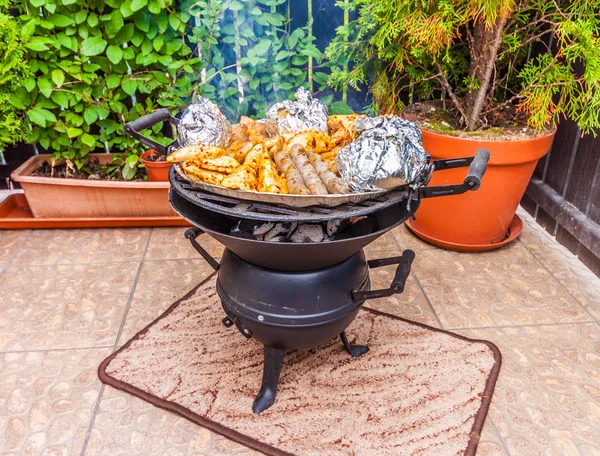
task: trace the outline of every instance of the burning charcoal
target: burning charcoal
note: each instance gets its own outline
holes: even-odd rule
[[[321,224],[300,224],[295,231],[290,237],[291,241],[297,243],[313,243],[322,242],[325,238],[325,232]]]
[[[231,229],[229,234],[236,237],[246,239],[251,239],[256,240],[256,238],[252,233],[250,230],[245,230],[242,226],[243,222],[240,221],[240,222]]]
[[[327,221],[326,226],[327,235],[331,237],[332,236],[339,232],[343,231],[345,229],[349,222],[348,220],[329,220],[331,221]]]
[[[269,232],[264,235],[264,240],[267,241],[273,240],[273,238],[281,236],[286,237],[290,235],[294,231],[299,224],[296,222],[285,222],[281,223],[277,223]]]
[[[252,233],[255,236],[260,239],[263,239],[265,234],[269,232],[275,225],[275,224],[270,222],[266,222],[259,225],[255,226]]]
[[[228,144],[231,134],[231,125],[227,119],[216,105],[206,98],[200,98],[197,103],[189,106],[184,112],[177,126],[178,140],[181,147],[203,144],[213,146],[224,147]]]
[[[345,231],[348,234],[352,237],[356,237],[363,236],[370,234],[374,232],[376,227],[376,221],[371,217],[365,217],[360,218],[357,220],[350,223]]]

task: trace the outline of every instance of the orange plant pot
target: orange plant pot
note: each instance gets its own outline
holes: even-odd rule
[[[33,176],[33,172],[49,159],[51,155],[34,155],[11,174],[11,178],[21,185],[33,216],[38,218],[136,217],[176,216],[169,203],[168,194],[170,184],[166,182],[138,182],[57,178]],[[108,154],[90,154],[91,157],[96,157],[101,164],[112,163],[112,156]]]
[[[424,149],[435,159],[447,159],[471,156],[480,148],[487,148],[492,154],[483,177],[481,187],[475,191],[463,194],[423,200],[416,214],[416,220],[411,221],[408,226],[415,234],[427,242],[453,250],[474,251],[491,250],[503,244],[506,240],[517,209],[538,161],[542,157],[550,150],[555,132],[531,140],[501,141],[486,141],[454,137],[422,130]],[[464,167],[434,172],[429,186],[456,184],[463,181],[466,172]]]
[[[139,157],[146,168],[146,170],[150,181],[155,182],[168,182],[168,176],[171,163],[166,161],[162,162],[150,161],[145,158],[156,155],[158,153],[154,150],[147,150]]]

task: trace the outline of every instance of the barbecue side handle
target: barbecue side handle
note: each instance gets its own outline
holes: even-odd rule
[[[220,263],[213,257],[200,245],[196,239],[199,236],[205,232],[195,226],[185,231],[184,237],[188,239],[194,248],[212,268],[217,272],[220,267]]]
[[[146,115],[129,123],[125,124],[124,129],[128,135],[136,139],[145,145],[155,150],[162,155],[166,155],[167,149],[165,146],[155,141],[140,134],[139,132],[149,128],[161,122],[170,120],[171,116],[169,112],[166,108],[163,108]]]
[[[380,298],[402,293],[404,290],[406,282],[410,274],[412,264],[415,258],[415,253],[411,250],[405,250],[401,256],[381,259],[369,260],[368,265],[372,269],[388,265],[398,264],[394,278],[389,288],[378,290],[370,290],[366,291],[356,290],[352,291],[352,297],[355,302],[359,302],[367,300]]]
[[[441,160],[437,160],[433,162],[433,172],[443,170],[469,166],[468,172],[464,179],[463,183],[451,185],[422,187],[418,190],[420,198],[427,198],[462,194],[468,191],[472,191],[476,190],[480,187],[483,176],[486,171],[488,162],[491,155],[489,150],[481,148],[476,153],[474,157],[468,157],[455,159]]]

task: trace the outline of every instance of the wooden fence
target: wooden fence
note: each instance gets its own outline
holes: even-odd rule
[[[574,122],[566,119],[560,123],[552,149],[547,156],[540,160],[526,194],[521,203],[524,208],[536,218],[537,222],[572,252],[596,274],[600,276],[600,136],[586,135],[582,136],[580,131]]]

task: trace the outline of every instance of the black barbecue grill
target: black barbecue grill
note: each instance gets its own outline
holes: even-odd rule
[[[204,259],[217,271],[217,288],[225,315],[222,323],[227,327],[235,326],[242,336],[255,339],[264,345],[264,367],[262,384],[253,405],[253,413],[261,413],[274,403],[284,357],[287,350],[315,347],[339,336],[349,354],[356,357],[369,352],[367,347],[350,343],[345,331],[366,300],[402,293],[416,254],[408,249],[401,256],[367,261],[363,249],[388,231],[398,226],[416,213],[422,198],[459,194],[479,188],[490,154],[481,148],[474,157],[433,161],[425,170],[414,185],[399,188],[365,201],[333,207],[315,206],[300,208],[244,200],[215,194],[192,186],[172,168],[169,176],[171,185],[169,200],[174,210],[196,227],[186,230],[185,236]],[[370,232],[354,232],[344,238],[315,242],[276,242],[240,237],[232,234],[232,227],[241,222],[255,223],[316,223],[337,220],[355,220],[370,217]],[[434,171],[467,166],[469,170],[462,184],[438,187],[426,187]],[[388,265],[399,265],[389,288],[378,290],[370,289],[369,270]],[[149,140],[140,135],[139,131],[169,118],[168,113],[160,111],[126,126],[126,131],[149,146]],[[226,246],[220,262],[213,258],[201,246],[197,239],[204,232]]]

